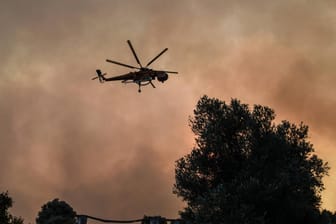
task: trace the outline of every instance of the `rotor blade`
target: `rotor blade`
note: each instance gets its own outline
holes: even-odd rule
[[[167,48],[166,48],[154,58],[149,62],[148,63],[146,66],[147,67],[152,63],[159,57],[169,49]]]
[[[123,66],[130,68],[136,69],[140,69],[140,68],[125,64],[118,62],[112,60],[106,59],[106,61],[112,63]]]
[[[96,70],[96,71],[98,75],[92,78],[91,80],[95,80],[96,79],[101,77],[99,76],[103,76],[103,77],[107,75],[107,73],[102,74],[100,70]]]
[[[178,72],[170,71],[161,71],[167,73],[178,74]]]
[[[131,40],[127,40],[127,42],[129,46],[130,47],[133,54],[137,62],[140,66],[142,69],[142,66],[139,59],[138,58],[134,49],[130,41]]]

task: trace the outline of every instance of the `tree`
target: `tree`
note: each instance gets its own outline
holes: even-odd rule
[[[8,212],[8,209],[12,207],[13,203],[13,202],[12,198],[8,195],[8,192],[4,192],[0,194],[0,223],[3,224],[23,224],[23,219],[19,217],[16,217],[12,215]]]
[[[273,110],[264,106],[256,105],[250,110],[248,106],[233,98],[229,105],[220,100],[203,96],[199,101],[194,112],[194,117],[190,118],[190,125],[193,132],[196,136],[196,143],[191,153],[183,157],[176,162],[174,192],[187,203],[187,207],[180,213],[183,219],[192,223],[270,223],[275,224],[282,223],[317,223],[323,216],[320,211],[321,199],[321,193],[324,188],[322,179],[328,172],[328,165],[315,155],[313,146],[308,140],[308,126],[302,124],[296,125],[284,120],[279,124],[274,124],[275,114]]]
[[[71,206],[64,201],[60,201],[59,199],[55,199],[51,201],[50,201],[44,205],[43,205],[41,210],[38,214],[38,216],[36,219],[36,224],[75,224],[76,222],[76,213]]]
[[[324,210],[321,213],[320,220],[320,224],[332,224],[336,223],[336,212],[332,213],[330,211]]]

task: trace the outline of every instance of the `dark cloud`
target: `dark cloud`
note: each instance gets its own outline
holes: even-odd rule
[[[193,137],[187,125],[188,118],[199,96],[206,94],[226,100],[236,97],[250,104],[265,104],[275,109],[279,120],[286,119],[296,122],[302,121],[310,126],[312,140],[319,154],[331,163],[331,177],[335,163],[335,154],[332,150],[335,145],[335,70],[335,5],[333,1],[281,1],[273,2],[261,0],[251,2],[223,1],[170,1],[160,2],[148,0],[139,2],[98,0],[94,1],[36,1],[30,2],[6,1],[0,2],[0,25],[1,31],[0,52],[0,185],[3,190],[8,189],[16,202],[13,211],[28,221],[33,221],[41,205],[56,197],[66,200],[79,212],[110,218],[137,218],[144,214],[153,215],[158,214],[175,217],[182,204],[171,191],[174,180],[174,161],[189,151],[193,143]],[[139,95],[135,85],[125,86],[119,83],[101,85],[90,80],[96,68],[100,68],[112,75],[121,74],[129,70],[103,62],[108,58],[130,64],[136,64],[125,42],[130,39],[144,64],[166,47],[170,49],[153,67],[180,71],[179,75],[171,77],[164,85],[158,84],[156,89],[147,88]],[[336,185],[333,179],[329,177],[324,201],[325,208],[336,209],[336,198],[331,189]]]

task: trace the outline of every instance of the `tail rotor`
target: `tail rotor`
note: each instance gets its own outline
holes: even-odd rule
[[[97,69],[96,72],[97,76],[93,77],[92,80],[94,80],[98,78],[100,83],[103,83],[105,81],[105,77],[103,77],[107,74],[106,73],[102,73],[100,69]]]

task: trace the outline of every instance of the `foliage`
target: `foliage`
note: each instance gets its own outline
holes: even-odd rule
[[[8,209],[12,207],[13,203],[13,202],[12,198],[8,195],[8,192],[2,192],[4,193],[0,193],[0,223],[3,224],[23,224],[23,219],[19,217],[16,217],[12,215],[8,212]]]
[[[36,224],[75,224],[76,222],[76,214],[72,207],[68,204],[65,202],[58,199],[53,199],[55,200],[50,201],[44,205],[43,205],[41,210],[38,214],[38,216],[36,219]]]
[[[336,222],[336,212],[332,213],[330,211],[324,210],[321,213],[319,223],[320,224],[335,224]]]
[[[308,127],[303,124],[296,125],[284,120],[278,125],[274,124],[275,114],[273,110],[265,106],[255,105],[251,111],[248,106],[235,99],[228,104],[220,100],[203,96],[199,101],[194,112],[194,117],[190,118],[190,126],[196,137],[196,143],[191,153],[176,161],[174,192],[186,202],[187,206],[181,213],[182,218],[191,223],[259,223],[270,223],[274,224],[281,223],[316,223],[323,217],[336,217],[329,214],[324,216],[320,213],[321,193],[324,188],[322,179],[328,172],[328,165],[315,155],[313,146],[308,140]]]

